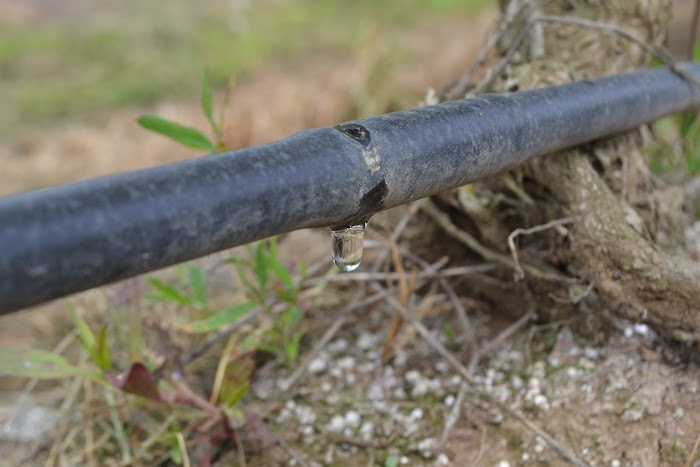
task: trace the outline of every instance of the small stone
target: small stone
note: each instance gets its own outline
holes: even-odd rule
[[[526,452],[524,452],[521,457],[521,459],[523,462],[527,462],[530,458],[530,454]]]
[[[436,464],[439,465],[449,465],[449,460],[448,456],[443,453],[442,453],[438,455],[436,459]]]
[[[676,418],[682,419],[684,416],[684,410],[681,408],[679,408],[675,410],[673,416]]]
[[[345,427],[345,422],[344,418],[340,415],[337,414],[332,417],[330,421],[326,426],[327,431],[338,433],[342,431]]]
[[[448,363],[442,360],[439,360],[435,365],[435,370],[438,372],[443,374],[448,372],[450,368]]]
[[[363,440],[367,441],[371,439],[374,435],[374,427],[372,423],[373,422],[366,422],[364,423],[363,423],[359,430],[359,432]]]
[[[302,434],[306,436],[310,436],[313,435],[314,431],[314,430],[313,426],[307,425],[306,425],[302,427]]]
[[[302,425],[311,425],[316,421],[317,417],[315,412],[311,408],[303,406],[298,406],[294,411],[298,419]]]
[[[409,464],[410,460],[407,456],[401,456],[400,461],[401,465],[405,465]]]
[[[535,448],[534,446],[534,450],[537,454],[541,454],[544,450],[544,446],[540,444],[536,444]]]
[[[348,347],[348,342],[344,339],[339,339],[337,340],[332,342],[328,345],[327,349],[332,353],[339,353],[345,351]]]
[[[621,466],[621,462],[617,459],[615,459],[611,461],[611,467],[619,467]]]
[[[329,382],[327,381],[323,381],[321,384],[321,389],[324,393],[328,393],[329,392],[333,389],[333,385]]]
[[[415,420],[419,420],[423,418],[424,413],[422,409],[420,408],[416,408],[411,411],[411,412],[409,416],[410,419]]]
[[[356,411],[351,411],[353,410],[346,412],[344,419],[345,424],[353,428],[357,428],[359,426],[361,419],[361,415]]]
[[[327,367],[327,363],[325,359],[321,358],[315,358],[309,363],[308,370],[312,375],[318,375],[326,371]]]
[[[510,467],[510,463],[504,459],[496,464],[496,467]]]
[[[456,399],[454,395],[450,394],[446,396],[443,402],[446,407],[452,407],[454,404]]]
[[[356,366],[356,362],[355,358],[351,356],[347,356],[342,358],[337,361],[338,368],[345,370],[352,370]]]
[[[369,350],[377,344],[378,339],[375,335],[365,332],[364,332],[357,338],[357,347],[363,350]]]

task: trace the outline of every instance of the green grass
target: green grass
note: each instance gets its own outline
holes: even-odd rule
[[[128,106],[149,104],[161,99],[196,95],[201,70],[208,67],[213,85],[220,88],[230,77],[246,73],[265,63],[291,63],[303,56],[321,52],[350,55],[361,46],[369,31],[381,29],[392,32],[419,22],[427,16],[443,17],[458,11],[471,11],[491,2],[487,0],[409,0],[357,0],[350,2],[323,0],[294,1],[264,0],[253,2],[247,18],[249,26],[244,32],[232,32],[229,27],[232,13],[222,1],[208,2],[195,8],[186,2],[169,2],[166,9],[163,4],[130,0],[104,13],[101,8],[78,16],[44,19],[40,25],[26,26],[0,24],[0,89],[4,99],[3,111],[0,115],[0,135],[13,133],[24,127],[57,119],[84,119],[97,112]]]

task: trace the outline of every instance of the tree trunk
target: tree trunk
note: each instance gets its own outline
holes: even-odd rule
[[[620,315],[637,322],[647,322],[663,333],[681,339],[696,339],[700,334],[700,263],[692,260],[684,248],[685,231],[690,217],[683,212],[684,192],[680,187],[667,186],[650,171],[645,149],[654,136],[647,126],[637,130],[573,150],[539,158],[504,176],[496,177],[459,191],[448,204],[460,207],[461,213],[456,223],[470,231],[491,248],[507,254],[507,236],[514,228],[533,226],[561,217],[571,216],[566,235],[553,229],[518,238],[518,252],[521,263],[539,264],[548,263],[569,276],[581,278],[593,286],[590,298],[599,297]],[[569,24],[546,23],[540,30],[544,54],[531,59],[532,44],[522,44],[514,60],[495,84],[494,90],[502,92],[515,87],[524,90],[648,66],[651,58],[636,44],[620,36]],[[595,2],[580,0],[552,0],[539,12],[535,5],[543,2],[520,0],[530,6],[515,21],[499,47],[505,51],[526,20],[536,14],[583,18],[618,26],[657,49],[663,44],[670,11],[670,0],[602,0]],[[526,274],[526,282],[538,298],[541,309],[575,310],[581,303],[577,299],[566,305],[551,299],[570,286],[543,281]],[[506,11],[507,1],[500,4]]]

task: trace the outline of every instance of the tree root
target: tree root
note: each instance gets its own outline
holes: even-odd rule
[[[643,231],[639,232],[636,221],[630,220],[631,207],[617,197],[594,169],[588,158],[580,151],[576,150],[559,155],[541,158],[529,165],[533,177],[552,192],[555,197],[577,215],[575,222],[571,225],[569,259],[582,269],[589,280],[595,283],[597,292],[622,315],[631,320],[648,322],[667,334],[678,335],[675,330],[700,333],[700,264],[683,255],[674,254],[663,250]]]

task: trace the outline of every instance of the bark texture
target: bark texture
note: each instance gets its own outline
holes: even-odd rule
[[[650,323],[663,333],[681,339],[696,339],[700,334],[700,263],[692,260],[684,248],[684,234],[690,218],[684,211],[685,193],[682,187],[664,183],[649,170],[649,161],[645,150],[654,137],[648,126],[637,130],[573,150],[536,159],[518,170],[459,191],[452,200],[451,207],[459,206],[463,219],[456,223],[472,231],[489,247],[504,252],[508,233],[517,227],[530,227],[567,215],[573,218],[565,235],[554,229],[519,239],[518,251],[522,262],[556,267],[566,274],[593,284],[591,298],[600,298],[616,312],[634,321]],[[503,92],[514,87],[529,89],[648,66],[651,58],[637,45],[621,37],[598,30],[555,23],[544,25],[541,31],[545,54],[533,59],[531,43],[522,44],[515,60],[495,85],[494,90]],[[671,9],[669,0],[553,0],[549,2],[522,1],[530,6],[515,21],[500,47],[504,52],[529,16],[539,14],[584,18],[616,25],[654,47],[662,47]],[[542,282],[530,276],[526,280],[540,300],[540,308],[577,308],[576,304],[564,304],[551,298],[562,285]],[[502,1],[502,7],[506,12],[508,2]]]

